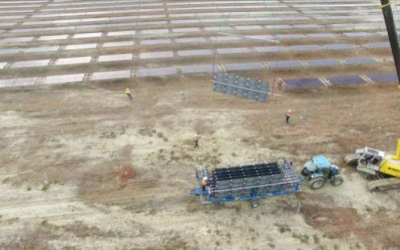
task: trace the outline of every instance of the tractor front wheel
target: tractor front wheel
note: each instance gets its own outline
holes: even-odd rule
[[[337,186],[341,185],[344,181],[343,177],[339,176],[335,176],[332,181],[333,182],[331,182],[333,186]]]
[[[325,181],[324,180],[323,178],[315,178],[317,179],[313,179],[310,181],[310,185],[311,189],[315,190],[319,189],[323,186]]]

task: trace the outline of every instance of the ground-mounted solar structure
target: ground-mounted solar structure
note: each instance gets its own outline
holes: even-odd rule
[[[69,79],[68,75],[85,75],[84,82],[97,81],[99,73],[110,71],[132,71],[129,79],[139,77],[174,77],[191,74],[209,74],[209,69],[196,69],[197,65],[217,64],[219,69],[230,71],[261,71],[267,68],[272,71],[293,70],[319,70],[315,67],[328,66],[333,68],[358,67],[373,63],[390,63],[373,54],[373,50],[390,50],[384,23],[380,12],[371,7],[376,3],[325,1],[309,1],[288,3],[267,0],[259,1],[220,1],[204,2],[148,1],[142,2],[134,0],[81,2],[74,1],[62,2],[44,1],[29,2],[19,5],[12,1],[5,1],[0,11],[0,81],[24,78],[38,78],[37,85],[43,84],[46,78],[58,76],[62,79]],[[333,73],[327,72],[323,75],[317,71],[316,78],[343,76],[336,69]],[[281,44],[270,44],[267,39],[277,40]],[[333,55],[336,51],[345,55],[339,58]],[[357,51],[360,46],[365,48],[361,56]],[[376,66],[375,74],[382,73]],[[174,68],[175,70],[162,70],[167,68]],[[114,74],[117,80],[123,79]],[[30,68],[37,68],[27,73]],[[400,20],[395,20],[399,26]]]

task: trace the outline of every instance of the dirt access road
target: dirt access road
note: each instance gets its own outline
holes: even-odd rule
[[[270,101],[266,105],[242,100],[212,92],[208,76],[120,81],[94,84],[3,89],[0,94],[0,188],[0,249],[75,249],[120,250],[237,249],[400,249],[399,240],[400,232],[399,219],[400,195],[398,191],[373,194],[366,190],[366,181],[353,169],[344,166],[342,159],[345,154],[365,145],[393,152],[400,132],[399,94],[394,85],[374,85],[314,90],[282,91],[282,98]],[[189,189],[195,187],[194,168],[200,166],[221,167],[276,160],[282,157],[291,158],[299,170],[305,161],[315,154],[325,154],[338,165],[342,166],[345,183],[339,187],[329,185],[318,191],[312,191],[304,185],[304,192],[296,196],[283,196],[263,200],[259,208],[252,210],[246,202],[201,206],[198,199],[188,196]],[[201,131],[200,149],[194,149],[191,139],[195,131]],[[293,110],[293,123],[289,126],[285,125],[284,114],[288,108]],[[127,86],[131,88],[134,98],[131,104],[125,99],[124,90]]]

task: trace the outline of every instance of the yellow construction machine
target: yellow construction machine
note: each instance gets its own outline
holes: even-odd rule
[[[366,177],[370,177],[375,180],[369,182],[367,186],[369,191],[382,191],[392,189],[400,188],[400,138],[397,145],[396,155],[390,155],[385,153],[385,152],[367,147],[360,149],[356,150],[355,154],[347,155],[345,158],[345,162],[349,165],[356,165],[358,171],[365,174]]]

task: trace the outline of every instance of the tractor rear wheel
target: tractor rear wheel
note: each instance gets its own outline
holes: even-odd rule
[[[339,176],[335,176],[331,182],[333,186],[337,186],[341,185],[344,181],[343,177]]]
[[[311,189],[316,190],[316,189],[320,189],[324,184],[324,182],[325,182],[323,178],[315,178],[317,179],[313,179],[310,181],[310,185]]]

